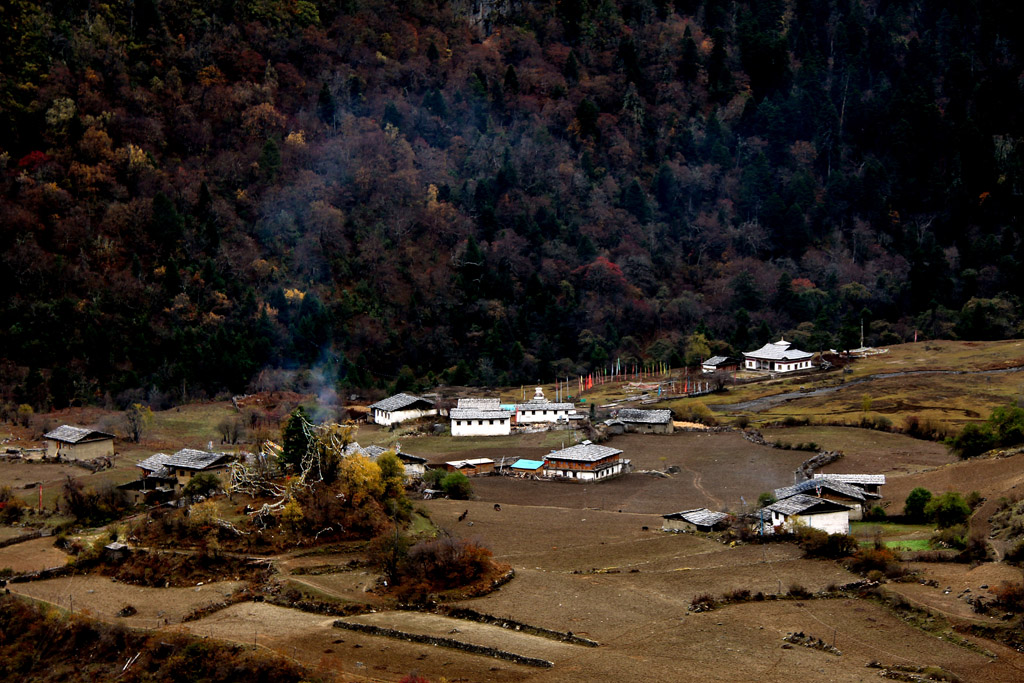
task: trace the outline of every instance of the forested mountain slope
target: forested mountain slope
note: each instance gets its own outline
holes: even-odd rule
[[[45,405],[151,387],[176,395],[243,389],[262,368],[320,365],[351,386],[412,385],[415,379],[486,383],[545,380],[617,357],[682,362],[715,351],[742,351],[781,333],[810,349],[856,345],[862,318],[872,342],[889,343],[922,335],[997,338],[1021,333],[1024,247],[1021,230],[1024,5],[1012,0],[966,3],[949,0],[581,0],[483,3],[382,0],[136,0],[44,2],[12,1],[0,8],[0,224],[5,287],[0,320],[3,400]]]

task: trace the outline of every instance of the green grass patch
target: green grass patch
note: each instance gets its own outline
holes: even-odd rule
[[[883,538],[895,536],[915,534],[926,534],[930,535],[934,530],[934,525],[909,524],[905,524],[871,521],[856,521],[851,523],[851,534],[857,537],[872,536],[875,534],[876,530],[881,532]]]
[[[885,541],[884,546],[889,549],[899,551],[923,551],[928,550],[932,547],[930,541],[926,539],[912,539],[910,540],[901,540]],[[871,547],[874,541],[863,540],[857,544],[861,547]]]
[[[438,529],[429,518],[418,513],[413,513],[409,526],[407,530],[410,535],[419,536],[419,535],[428,536],[436,536]]]

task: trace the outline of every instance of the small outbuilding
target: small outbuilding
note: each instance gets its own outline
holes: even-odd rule
[[[444,463],[445,469],[450,472],[460,472],[469,477],[493,473],[495,469],[495,461],[486,458],[473,459],[450,461]]]
[[[539,475],[545,464],[543,460],[518,459],[509,468],[514,475],[525,476]]]
[[[684,531],[696,531],[707,532],[722,528],[727,524],[729,517],[727,513],[712,511],[706,508],[697,508],[663,515],[662,530],[675,532]]]
[[[671,434],[673,430],[672,411],[667,409],[655,410],[649,410],[629,408],[623,408],[618,411],[615,419],[622,424],[623,431],[630,433],[653,434]]]
[[[46,442],[46,456],[77,460],[90,460],[98,457],[113,456],[114,452],[114,435],[95,430],[67,425],[63,425],[43,435]]]
[[[702,372],[709,374],[720,371],[727,372],[734,372],[738,370],[740,366],[740,361],[736,358],[724,356],[715,356],[708,359],[702,363]]]
[[[797,494],[761,509],[759,526],[762,533],[769,534],[777,531],[792,532],[801,527],[818,529],[831,534],[835,533],[848,534],[850,530],[849,517],[850,507],[841,503],[803,494]]]
[[[361,449],[362,453],[366,455],[371,461],[375,461],[383,454],[389,450],[395,452],[395,454],[403,464],[405,476],[407,480],[416,479],[422,479],[427,461],[424,457],[413,455],[402,451],[400,445],[396,445],[394,449],[389,449],[376,445],[372,445]]]
[[[382,426],[388,426],[412,419],[417,419],[424,416],[437,414],[437,410],[433,402],[425,398],[404,393],[400,393],[377,402],[369,406],[371,421]]]

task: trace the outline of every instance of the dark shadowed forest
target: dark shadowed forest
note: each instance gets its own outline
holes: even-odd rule
[[[0,225],[5,295],[0,302],[0,399],[42,408],[102,400],[167,402],[275,383],[278,369],[314,368],[339,387],[405,389],[436,383],[512,384],[588,370],[611,360],[687,363],[712,353],[741,352],[782,334],[808,350],[857,347],[862,321],[869,344],[941,337],[992,339],[1022,334],[1024,246],[1020,220],[1024,126],[1024,5],[1015,0],[556,0],[484,2],[429,0],[132,0],[12,1],[0,7]]]

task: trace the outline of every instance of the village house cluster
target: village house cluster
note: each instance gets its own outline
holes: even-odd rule
[[[816,529],[831,534],[850,534],[850,522],[862,519],[866,511],[864,506],[881,497],[880,489],[885,483],[885,475],[865,474],[816,474],[811,478],[797,483],[792,486],[777,488],[774,492],[775,501],[741,520],[757,534],[793,533],[800,528]],[[667,531],[710,531],[724,528],[734,519],[726,513],[710,511],[706,508],[698,508],[663,515],[663,529]]]

